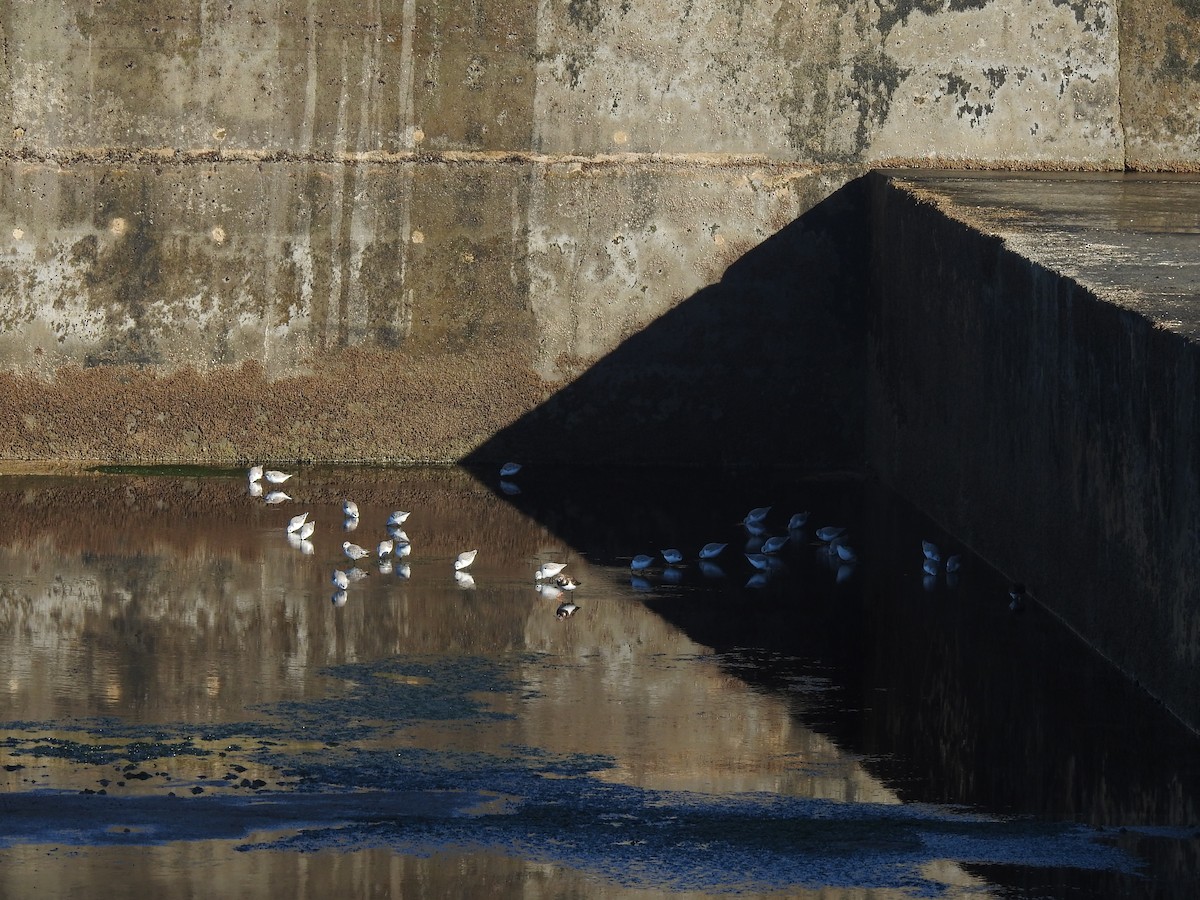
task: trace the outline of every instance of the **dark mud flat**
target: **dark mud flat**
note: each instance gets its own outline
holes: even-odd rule
[[[1009,610],[1006,579],[869,482],[778,473],[524,472],[503,488],[492,474],[448,470],[307,469],[287,484],[292,501],[271,507],[248,495],[242,474],[181,471],[0,479],[9,524],[0,555],[0,786],[0,892],[3,896],[160,894],[287,895],[316,890],[421,896],[487,889],[491,894],[888,897],[1192,897],[1198,873],[1200,743],[1031,602],[1021,614]],[[408,509],[409,554],[381,568],[373,556],[358,563],[367,574],[339,597],[330,580],[345,539],[373,548],[392,509]],[[546,560],[562,561],[581,587],[560,597],[534,589],[533,571]],[[812,514],[762,571],[745,559],[801,509]],[[844,525],[857,562],[834,561],[814,532],[824,524]],[[923,572],[922,539],[963,557],[959,573]],[[310,549],[287,541],[282,523],[304,509],[317,524]],[[687,563],[630,574],[631,558],[679,547]],[[713,566],[700,567],[695,552],[709,540],[729,543]],[[480,550],[469,579],[454,574],[451,560],[470,547]],[[750,508],[771,506],[760,535],[739,523]],[[340,510],[345,496],[360,503],[359,526],[346,532]]]

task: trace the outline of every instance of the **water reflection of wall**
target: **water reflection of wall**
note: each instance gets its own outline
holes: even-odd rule
[[[467,538],[489,535],[488,550],[520,560],[535,557],[547,536],[468,478],[440,471],[396,497],[382,479],[343,477],[332,483],[310,476],[290,490],[319,523],[316,555],[306,558],[287,544],[281,526],[297,507],[266,507],[248,497],[242,479],[107,478],[5,481],[11,508],[9,541],[3,552],[6,634],[17,642],[5,660],[11,685],[34,706],[25,713],[33,718],[83,714],[98,697],[114,708],[142,707],[147,715],[178,715],[194,710],[218,718],[238,717],[245,707],[267,697],[309,693],[320,667],[336,662],[445,647],[480,648],[514,644],[521,626],[483,608],[472,613],[469,627],[420,600],[420,589],[394,578],[362,590],[372,607],[359,600],[340,611],[330,607],[330,571],[346,562],[341,553],[341,497],[351,491],[374,524],[348,536],[374,547],[392,503],[409,502],[420,509],[409,530],[421,553],[446,566]],[[42,666],[64,666],[81,653],[91,662],[74,675],[26,680]]]
[[[648,896],[644,889],[627,888],[562,866],[496,854],[438,854],[428,857],[406,856],[387,849],[318,853],[238,852],[233,842],[205,842],[136,848],[137,860],[134,865],[126,848],[93,848],[69,852],[37,846],[0,851],[0,894],[7,896],[85,896],[101,900],[118,900],[135,894],[158,895],[167,885],[174,896],[332,896],[341,895],[399,897],[459,896],[474,886],[486,885],[499,896],[551,896],[559,898],[589,898],[602,891],[605,897],[634,899]],[[839,893],[820,892],[822,899],[841,900]]]
[[[8,478],[0,483],[11,521],[8,544],[0,550],[2,581],[0,680],[11,718],[46,721],[109,714],[151,721],[239,722],[257,704],[340,689],[319,673],[328,665],[410,654],[536,654],[535,661],[520,667],[522,682],[544,700],[505,707],[518,715],[460,739],[497,753],[510,744],[613,757],[617,764],[605,777],[647,787],[715,792],[757,790],[893,803],[893,796],[832,742],[796,725],[789,703],[768,693],[748,692],[696,643],[629,594],[627,576],[583,559],[560,539],[460,471],[425,471],[305,473],[290,483],[299,505],[269,508],[247,496],[242,479],[146,477]],[[371,547],[392,508],[412,508],[406,529],[414,544],[409,581],[377,573],[352,587],[346,607],[332,608],[329,570],[341,563],[340,502],[348,494],[358,499],[364,523],[348,537]],[[567,559],[585,587],[576,593],[584,611],[563,622],[533,589],[532,569],[547,558]],[[280,526],[298,508],[313,508],[322,551],[305,558],[286,543]],[[480,546],[474,591],[461,591],[450,576],[450,558],[469,544]]]

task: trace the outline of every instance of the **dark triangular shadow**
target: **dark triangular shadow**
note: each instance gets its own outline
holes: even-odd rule
[[[503,460],[580,465],[750,466],[784,464],[812,471],[859,468],[864,457],[865,319],[869,254],[866,179],[857,179],[830,195],[732,264],[718,283],[706,287],[622,343],[537,408],[494,435],[463,461],[463,465],[486,472]]]

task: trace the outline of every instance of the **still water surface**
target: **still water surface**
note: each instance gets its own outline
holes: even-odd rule
[[[1199,870],[1200,743],[1079,644],[1035,603],[1014,615],[1003,579],[877,486],[849,479],[803,479],[787,473],[521,472],[510,483],[456,469],[304,469],[283,486],[294,499],[274,506],[250,495],[242,473],[184,471],[0,478],[5,520],[0,561],[0,895],[430,895],[701,897],[729,894],[834,898],[1132,896],[1192,897]],[[374,549],[392,510],[408,510],[409,554],[383,571],[372,557],[358,563],[369,574],[338,595],[331,579],[346,539]],[[812,515],[762,574],[744,557],[803,509]],[[581,587],[558,598],[536,591],[533,572],[544,561],[562,561]],[[834,562],[813,534],[820,525],[845,525],[857,564]],[[958,577],[923,572],[922,538],[964,558]],[[687,564],[630,574],[632,556],[680,548]],[[283,524],[302,510],[317,524],[310,549],[286,538]],[[710,540],[730,543],[714,566],[701,567],[695,552]],[[763,535],[738,524],[750,508],[770,505]],[[360,504],[359,526],[347,532],[340,509],[345,497]],[[454,556],[478,548],[468,579],[454,577]],[[570,617],[556,615],[564,599],[579,606]]]

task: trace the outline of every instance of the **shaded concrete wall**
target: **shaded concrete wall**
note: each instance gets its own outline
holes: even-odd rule
[[[872,165],[899,161],[1116,168],[1124,163],[1116,6],[1106,2],[1005,1],[976,4],[775,3],[764,0],[475,2],[304,0],[222,4],[10,0],[0,5],[0,318],[1,458],[228,461],[249,459],[454,460],[470,453],[564,461],[615,453],[635,461],[744,461],[768,456],[818,468],[861,462],[866,230],[861,227],[861,189],[840,190]]]
[[[1200,611],[1194,591],[1200,577],[1195,548],[1200,529],[1200,368],[1193,311],[1198,279],[1193,256],[1143,260],[1137,252],[1066,224],[1060,226],[1081,271],[1069,276],[1036,260],[1057,254],[1053,239],[1021,226],[1019,209],[981,203],[976,191],[948,195],[940,185],[878,174],[872,192],[873,264],[891,277],[873,282],[869,322],[868,459],[878,473],[1011,579],[1026,582],[1035,597],[1193,728],[1200,728]],[[1178,283],[1157,290],[1146,271],[1153,267]],[[1127,264],[1144,290],[1131,290],[1118,283]],[[1020,251],[1008,232],[1024,233],[1027,243]],[[1088,193],[1086,181],[1067,186],[1076,195]]]

